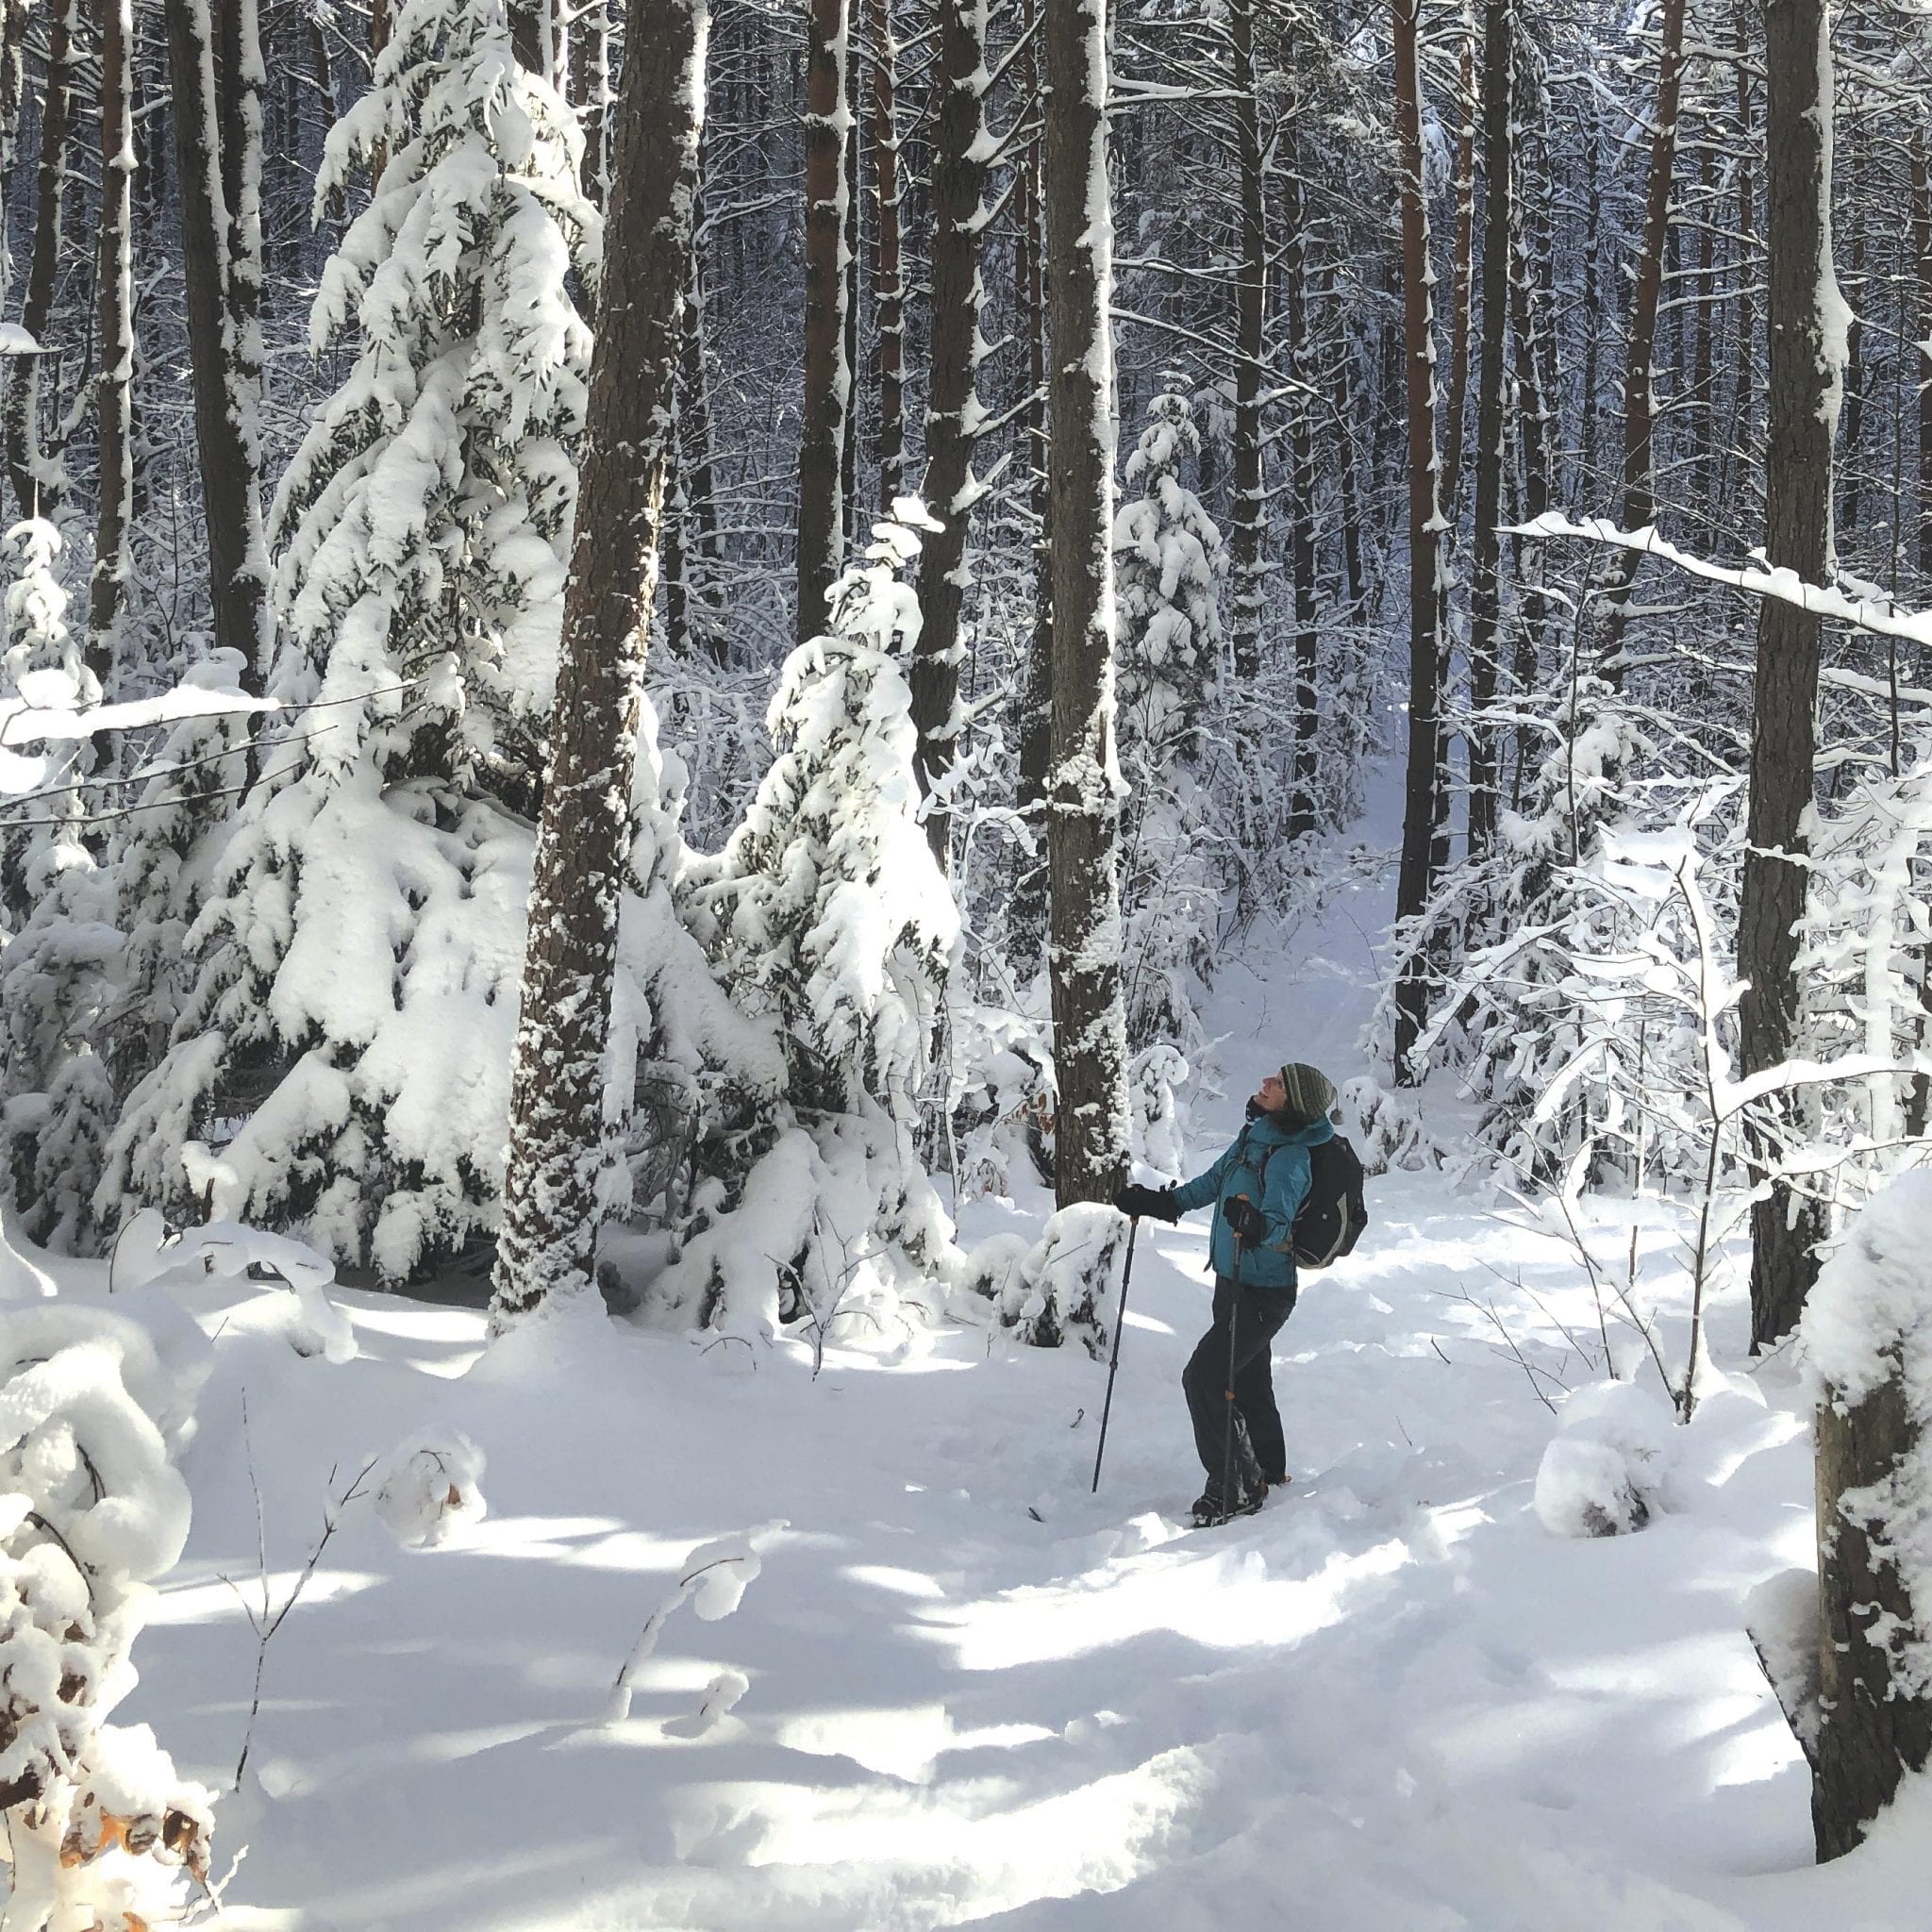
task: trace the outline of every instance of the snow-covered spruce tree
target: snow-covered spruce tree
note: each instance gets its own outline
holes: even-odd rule
[[[921,825],[908,669],[919,638],[920,607],[900,574],[920,549],[911,525],[932,526],[912,501],[902,499],[858,565],[834,586],[831,630],[791,654],[768,717],[777,756],[735,835],[715,860],[693,862],[685,886],[691,922],[741,1007],[776,1031],[786,1068],[785,1090],[738,1147],[732,1168],[714,1167],[692,1201],[706,1220],[659,1287],[663,1300],[748,1341],[791,1319],[862,1325],[946,1261],[952,1235],[913,1146],[917,1101],[959,929],[957,907]]]
[[[1219,698],[1223,638],[1219,596],[1227,567],[1221,533],[1180,475],[1183,460],[1199,453],[1200,437],[1184,396],[1166,392],[1149,404],[1149,425],[1124,469],[1130,495],[1118,512],[1113,532],[1119,647],[1118,750],[1127,791],[1122,820],[1121,894],[1125,931],[1123,956],[1128,1046],[1137,1053],[1163,1041],[1192,1056],[1206,1046],[1194,1006],[1194,986],[1210,978],[1221,896],[1214,803],[1206,782],[1206,715]]]
[[[13,934],[0,956],[0,1122],[6,1155],[0,1165],[0,1199],[18,1206],[28,1234],[61,1250],[84,1244],[90,1232],[87,1203],[111,1118],[111,1088],[88,1041],[109,994],[118,943],[111,924],[112,891],[84,834],[87,801],[82,789],[92,763],[92,745],[84,739],[46,741],[28,793],[0,820],[0,876]],[[76,711],[99,702],[100,689],[65,621],[67,599],[54,574],[61,539],[45,520],[29,520],[9,530],[5,654],[0,662],[0,692],[21,704],[53,712]]]
[[[575,479],[568,441],[582,425],[590,338],[568,294],[570,271],[595,272],[600,227],[579,190],[576,119],[547,83],[518,66],[503,0],[404,0],[368,92],[331,132],[316,203],[384,154],[380,187],[328,264],[310,325],[317,352],[355,329],[360,349],[348,379],[320,411],[280,486],[271,524],[280,623],[272,692],[300,710],[259,742],[259,766],[208,901],[188,937],[197,974],[165,1061],[133,1096],[112,1146],[105,1191],[177,1207],[206,1188],[215,1213],[274,1224],[302,1220],[332,1257],[401,1281],[489,1225],[494,1214],[532,846],[525,820],[539,803]],[[195,1146],[220,1124],[233,1133],[211,1165]]]

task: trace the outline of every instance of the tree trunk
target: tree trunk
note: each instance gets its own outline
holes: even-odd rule
[[[841,256],[844,276],[842,298],[843,362],[852,388],[847,401],[845,433],[841,454],[841,553],[850,553],[866,525],[858,506],[858,466],[862,416],[858,390],[863,285],[862,275],[860,139],[858,131],[862,125],[862,66],[854,9],[858,0],[847,0],[848,32],[845,86],[847,133],[844,139],[844,202]]]
[[[1499,681],[1498,637],[1500,631],[1506,357],[1509,323],[1510,257],[1514,226],[1511,116],[1515,26],[1512,0],[1486,0],[1482,121],[1485,207],[1482,274],[1482,335],[1478,383],[1473,585],[1469,651],[1470,700],[1474,718],[1469,731],[1469,856],[1474,861],[1486,855],[1494,837],[1498,802],[1496,733],[1482,714],[1494,703]]]
[[[1932,336],[1932,166],[1928,166],[1927,137],[1922,129],[1914,135],[1911,155],[1912,210],[1917,294],[1916,327],[1921,344]],[[1918,376],[1918,566],[1922,575],[1932,578],[1932,357],[1920,348]]]
[[[1832,105],[1824,0],[1764,0],[1768,52],[1767,160],[1771,376],[1768,405],[1766,554],[1770,563],[1814,586],[1829,581],[1832,456],[1838,404],[1842,316],[1830,254],[1828,143]],[[1813,798],[1821,619],[1792,604],[1767,596],[1759,609],[1745,856],[1739,914],[1738,967],[1748,987],[1740,1004],[1740,1072],[1747,1078],[1789,1058],[1799,1026],[1798,925],[1805,909],[1807,843],[1801,821]],[[1802,1110],[1788,1097],[1768,1102],[1750,1135],[1755,1174],[1773,1175],[1770,1197],[1754,1204],[1751,1291],[1754,1346],[1773,1343],[1795,1324],[1816,1269],[1812,1247],[1823,1232],[1816,1205],[1798,1197],[1775,1171],[1785,1131],[1800,1124]]]
[[[241,341],[242,312],[231,310],[230,228],[219,144],[213,42],[207,0],[165,0],[177,159],[183,264],[196,437],[200,460],[216,643],[241,653],[245,689],[259,691],[267,668],[267,566],[261,533],[253,399],[259,391],[248,379],[250,362],[258,372],[259,336],[246,352]]]
[[[61,244],[69,134],[72,116],[75,26],[78,0],[54,0],[49,18],[47,68],[42,104],[35,230],[20,324],[37,342],[43,341],[51,319]],[[5,426],[6,460],[21,518],[44,514],[42,499],[41,404],[41,356],[14,358],[9,365]]]
[[[1459,514],[1463,442],[1471,354],[1474,234],[1475,106],[1475,31],[1469,0],[1459,0],[1459,47],[1457,108],[1458,122],[1455,182],[1456,207],[1448,393],[1440,426],[1441,452],[1438,496],[1449,526],[1444,538],[1451,542]]]
[[[0,209],[9,207],[20,117],[25,84],[25,42],[29,0],[0,0]],[[4,313],[10,291],[10,261],[5,249],[0,249],[0,313]]]
[[[512,1074],[510,1142],[491,1322],[498,1329],[550,1297],[584,1291],[592,1283],[599,1220],[597,1183],[604,1147],[604,1077],[622,892],[635,830],[631,809],[643,690],[644,652],[673,434],[673,411],[697,177],[708,18],[703,0],[650,0],[631,10],[632,57],[624,63],[599,322],[592,358],[583,465],[564,614],[551,753],[530,894],[529,936]]]
[[[1241,264],[1238,276],[1234,380],[1234,496],[1229,550],[1233,586],[1231,641],[1235,677],[1241,686],[1251,689],[1259,673],[1266,523],[1262,434],[1262,391],[1268,260],[1259,108],[1254,52],[1254,0],[1230,0],[1229,24],[1233,56],[1233,108],[1240,182]]]
[[[850,373],[844,366],[845,278],[840,261],[844,225],[845,64],[848,51],[846,0],[811,0],[808,15],[807,90],[804,392],[799,473],[796,636],[802,643],[822,632],[829,619],[828,595],[840,573],[844,515],[840,490],[848,424]]]
[[[1656,518],[1654,438],[1656,405],[1653,364],[1675,163],[1676,129],[1684,65],[1685,0],[1663,0],[1659,76],[1651,148],[1643,239],[1636,272],[1624,390],[1623,527],[1633,532],[1652,524]],[[1629,596],[1641,561],[1641,552],[1625,551],[1613,558],[1602,584],[1606,617],[1599,668],[1608,683],[1620,688],[1623,675],[1622,642],[1628,617]]]
[[[1026,317],[1028,390],[1024,412],[1029,502],[1034,521],[1033,618],[1019,720],[1017,804],[1041,848],[1024,859],[1008,916],[1008,954],[1021,982],[1030,981],[1041,959],[1050,915],[1047,856],[1046,787],[1052,742],[1053,691],[1052,552],[1052,497],[1049,486],[1047,289],[1045,277],[1044,214],[1041,192],[1041,143],[1036,136],[1022,159],[1016,192],[1016,307]],[[1028,57],[1024,91],[1029,98],[1038,89],[1038,51]],[[1035,0],[1026,0],[1026,30],[1033,31],[1036,20]]]
[[[903,373],[905,292],[901,267],[899,148],[895,110],[897,44],[891,22],[891,0],[870,0],[872,48],[872,138],[875,207],[875,237],[873,260],[877,366],[877,458],[881,506],[887,509],[905,490]]]
[[[610,29],[608,5],[596,5],[575,22],[571,45],[572,91],[583,139],[580,182],[585,197],[601,211],[606,206],[608,189],[608,136],[610,102]]]
[[[89,599],[89,663],[108,696],[116,690],[116,636],[130,563],[128,547],[134,481],[129,427],[133,358],[131,224],[134,158],[128,82],[133,0],[100,0],[100,117],[102,154],[102,197],[96,289],[101,365],[97,385],[98,496],[94,559]]]
[[[1417,42],[1421,0],[1391,0],[1393,33],[1407,398],[1410,631],[1407,753],[1404,824],[1397,891],[1397,917],[1411,920],[1422,912],[1434,889],[1441,762],[1439,554],[1440,475],[1436,423],[1437,394]],[[1414,1081],[1407,1058],[1427,1016],[1429,962],[1420,936],[1402,962],[1395,996],[1394,1061],[1399,1084]]]
[[[916,737],[915,768],[923,792],[929,793],[951,764],[960,649],[958,636],[969,519],[983,489],[971,475],[981,409],[975,387],[981,291],[978,233],[985,166],[979,153],[984,127],[985,0],[941,0],[939,109],[931,175],[933,212],[930,385],[925,425],[924,500],[943,527],[925,538],[917,580],[923,625],[909,680]],[[948,854],[950,814],[929,808],[925,821],[928,840],[943,869]]]
[[[1048,787],[1052,909],[1050,965],[1057,1077],[1056,1191],[1059,1205],[1110,1198],[1125,1175],[1128,1140],[1124,1015],[1121,982],[1113,652],[1114,369],[1109,311],[1112,234],[1107,158],[1108,13],[1103,0],[1044,0],[1045,159],[1043,179],[1052,316],[1050,479],[1053,501],[1053,719]]]
[[[1289,551],[1293,601],[1295,685],[1291,806],[1285,833],[1291,841],[1315,831],[1318,706],[1317,674],[1319,631],[1315,527],[1316,474],[1309,389],[1316,387],[1309,296],[1308,219],[1299,149],[1291,142],[1288,158],[1285,213],[1288,228],[1283,268],[1291,370],[1301,385],[1288,399],[1288,441],[1291,471]],[[1261,477],[1257,460],[1255,514],[1258,523],[1262,512],[1258,493]],[[1258,582],[1254,593],[1258,606]]]
[[[1873,1521],[1871,1498],[1897,1480],[1902,1460],[1917,1447],[1919,1430],[1910,1414],[1902,1373],[1894,1374],[1853,1407],[1830,1391],[1816,1414],[1816,1512],[1820,1580],[1820,1724],[1813,1755],[1812,1808],[1817,1857],[1822,1863],[1852,1850],[1893,1796],[1905,1772],[1924,1770],[1932,1755],[1932,1700],[1894,1680],[1890,1634],[1901,1629],[1924,1639],[1909,1591],[1886,1536],[1900,1526],[1894,1515]],[[1923,1517],[1926,1498],[1900,1499]]]

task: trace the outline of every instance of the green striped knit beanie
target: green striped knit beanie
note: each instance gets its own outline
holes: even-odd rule
[[[1337,1091],[1332,1082],[1316,1068],[1303,1063],[1287,1063],[1278,1070],[1287,1095],[1280,1112],[1306,1123],[1326,1116],[1336,1104]]]

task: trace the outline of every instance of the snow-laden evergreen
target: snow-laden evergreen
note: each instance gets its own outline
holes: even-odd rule
[[[1193,1055],[1206,1044],[1194,1011],[1199,989],[1211,979],[1223,882],[1217,809],[1210,784],[1210,716],[1222,694],[1221,663],[1224,637],[1219,602],[1228,565],[1220,532],[1180,474],[1184,462],[1199,456],[1201,441],[1185,396],[1165,392],[1149,404],[1149,425],[1124,469],[1128,488],[1113,529],[1117,622],[1119,758],[1126,789],[1121,831],[1124,966],[1128,1041],[1137,1053],[1166,1041]],[[1241,759],[1235,758],[1225,782],[1241,783]]]
[[[958,936],[958,908],[921,827],[907,666],[917,644],[921,612],[902,575],[931,520],[905,499],[833,591],[831,629],[791,653],[767,719],[777,754],[738,829],[716,859],[692,863],[683,888],[691,920],[738,1006],[774,1035],[783,1059],[783,1090],[770,1093],[743,1130],[706,1150],[694,1236],[656,1293],[740,1337],[769,1335],[780,1320],[808,1319],[828,1334],[836,1317],[876,1322],[898,1292],[926,1294],[920,1276],[945,1264],[952,1233],[913,1144],[919,1099]]]
[[[530,860],[528,817],[539,798],[575,482],[569,440],[582,424],[590,338],[569,289],[596,271],[599,225],[579,190],[576,120],[548,84],[518,66],[502,0],[406,0],[368,92],[332,131],[316,205],[383,157],[379,186],[326,268],[310,325],[316,353],[349,340],[357,358],[282,477],[271,522],[279,625],[272,690],[291,709],[258,744],[258,773],[189,942],[197,975],[165,1062],[133,1097],[114,1143],[107,1191],[178,1206],[208,1191],[216,1212],[276,1224],[302,1218],[330,1255],[402,1280],[488,1225],[498,1183]]]
[[[14,1205],[30,1235],[63,1250],[87,1241],[91,1230],[88,1202],[114,1110],[111,1083],[89,1042],[119,966],[119,936],[112,924],[112,892],[86,824],[94,744],[83,738],[40,741],[25,791],[0,823],[0,881],[13,932],[0,955],[0,1198]],[[67,597],[56,575],[61,538],[50,523],[31,518],[7,533],[6,654],[0,663],[0,691],[27,708],[55,714],[80,712],[99,703],[100,689],[66,623]],[[31,711],[9,721],[25,741],[30,735]]]

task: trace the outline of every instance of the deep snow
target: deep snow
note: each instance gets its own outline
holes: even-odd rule
[[[346,1363],[293,1352],[282,1298],[218,1280],[187,1294],[216,1357],[185,1461],[195,1514],[189,1547],[135,1653],[143,1681],[118,1716],[151,1723],[186,1774],[229,1786],[246,1724],[257,1649],[238,1590],[258,1595],[257,1486],[275,1606],[321,1533],[324,1491],[420,1432],[475,1442],[490,1513],[435,1548],[402,1552],[365,1503],[353,1506],[269,1650],[246,1785],[217,1810],[216,1870],[248,1846],[225,1896],[235,1928],[913,1929],[971,1923],[1043,1932],[1293,1924],[1299,1932],[1807,1932],[1823,1919],[1865,1932],[1924,1926],[1932,1807],[1921,1780],[1852,1859],[1811,1870],[1807,1776],[1744,1634],[1745,1598],[1811,1556],[1810,1457],[1795,1374],[1780,1358],[1746,1374],[1741,1282],[1717,1302],[1713,1380],[1690,1429],[1674,1429],[1660,1395],[1591,1397],[1659,1439],[1649,1527],[1604,1541],[1555,1536],[1535,1508],[1536,1474],[1557,1424],[1503,1336],[1545,1377],[1589,1384],[1598,1317],[1562,1241],[1508,1224],[1480,1183],[1434,1172],[1371,1182],[1372,1231],[1352,1260],[1310,1283],[1275,1352],[1294,1487],[1254,1520],[1193,1535],[1177,1526],[1197,1482],[1177,1377],[1206,1315],[1206,1220],[1141,1231],[1101,1491],[1088,1492],[1106,1368],[1076,1348],[1034,1352],[965,1323],[824,1357],[788,1341],[758,1357],[577,1315],[535,1323],[485,1354],[478,1313],[341,1291],[361,1354]],[[1262,979],[1230,972],[1214,1003],[1232,1097],[1207,1111],[1202,1159],[1230,1132],[1252,1078],[1290,1056],[1356,1074],[1382,894],[1368,865]],[[698,1545],[771,1524],[736,1614],[714,1622],[674,1608],[634,1674],[629,1717],[605,1724],[616,1674]],[[1674,1229],[1654,1216],[1642,1242],[1667,1346],[1684,1352]],[[1040,1196],[969,1209],[969,1236],[1038,1225]],[[1598,1254],[1620,1257],[1627,1220],[1603,1207]]]

